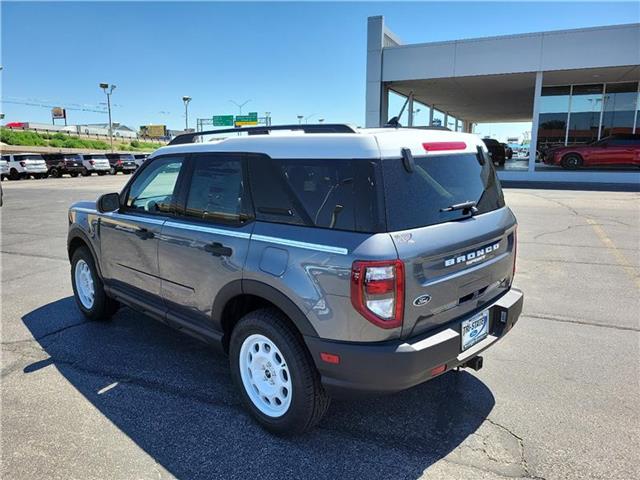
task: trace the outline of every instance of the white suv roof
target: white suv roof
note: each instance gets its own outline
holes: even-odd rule
[[[409,148],[414,156],[419,156],[452,153],[475,153],[478,147],[486,148],[478,136],[471,134],[441,130],[398,128],[354,129],[354,133],[305,133],[292,127],[292,131],[278,130],[267,134],[234,136],[201,143],[186,143],[162,147],[151,154],[149,158],[172,153],[225,152],[262,153],[274,158],[313,158],[317,159],[348,158],[400,158],[402,148]],[[426,151],[423,143],[439,143],[441,148],[450,144],[450,148],[444,150]]]

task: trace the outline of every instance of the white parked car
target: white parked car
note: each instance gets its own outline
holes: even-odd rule
[[[48,169],[43,158],[40,154],[30,153],[22,153],[20,154],[10,154],[2,156],[3,161],[6,161],[8,172],[8,178],[12,180],[17,180],[23,178],[27,178],[31,176],[35,178],[46,178]]]
[[[0,160],[0,180],[3,180],[9,176],[8,157],[8,155],[3,155]]]
[[[97,173],[99,175],[105,175],[111,171],[111,166],[107,157],[103,154],[81,154],[80,156],[83,164],[84,170],[82,173],[83,176],[89,176],[93,173]]]
[[[146,161],[149,156],[149,154],[134,154],[134,158],[136,165],[138,168]]]

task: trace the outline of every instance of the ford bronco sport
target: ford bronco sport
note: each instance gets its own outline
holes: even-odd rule
[[[122,303],[214,345],[229,355],[232,377],[248,410],[269,430],[284,433],[300,432],[315,426],[327,409],[331,396],[399,392],[458,367],[481,368],[481,353],[510,331],[521,313],[524,294],[512,287],[516,260],[516,219],[506,203],[486,147],[477,136],[446,131],[389,128],[360,130],[342,124],[251,127],[240,131],[249,135],[192,143],[197,136],[214,133],[218,137],[229,130],[182,135],[152,154],[119,193],[104,194],[95,202],[80,202],[70,206],[68,245],[73,289],[78,307],[89,319],[107,319]]]

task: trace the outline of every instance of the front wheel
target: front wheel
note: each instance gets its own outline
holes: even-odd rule
[[[251,312],[241,319],[232,332],[229,347],[232,378],[240,391],[244,405],[258,422],[272,432],[282,434],[296,434],[309,430],[321,420],[329,405],[330,399],[320,383],[320,378],[311,358],[302,341],[280,312],[270,309],[263,309]]]
[[[74,172],[70,173],[70,176],[74,178],[77,177],[78,177],[78,173],[77,172]]]
[[[87,177],[91,175],[91,172],[87,169],[85,167],[81,173],[82,176]]]
[[[71,268],[71,276],[74,295],[77,304],[82,313],[90,320],[108,320],[117,310],[119,305],[116,301],[109,297],[105,293],[103,284],[98,274],[91,254],[87,247],[80,247],[74,253],[72,257]]]
[[[562,158],[561,162],[561,166],[566,169],[570,170],[574,170],[579,168],[582,164],[582,159],[579,155],[575,154],[569,154]]]

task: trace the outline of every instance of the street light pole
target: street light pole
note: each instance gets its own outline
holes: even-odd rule
[[[109,126],[109,130],[110,142],[111,152],[113,152],[113,138],[112,123],[111,110],[110,101],[110,97],[117,85],[110,85],[107,83],[100,83],[98,87],[102,88],[107,97],[108,112]]]
[[[302,119],[305,117],[302,115],[297,115],[297,117],[299,124],[302,124]]]
[[[189,96],[183,96],[182,99],[184,103],[185,109],[185,132],[189,130],[188,123],[188,106],[189,102],[193,99]]]
[[[239,108],[239,115],[242,115],[242,108],[252,100],[249,99],[247,100],[241,104],[238,103],[233,100],[228,100]]]

